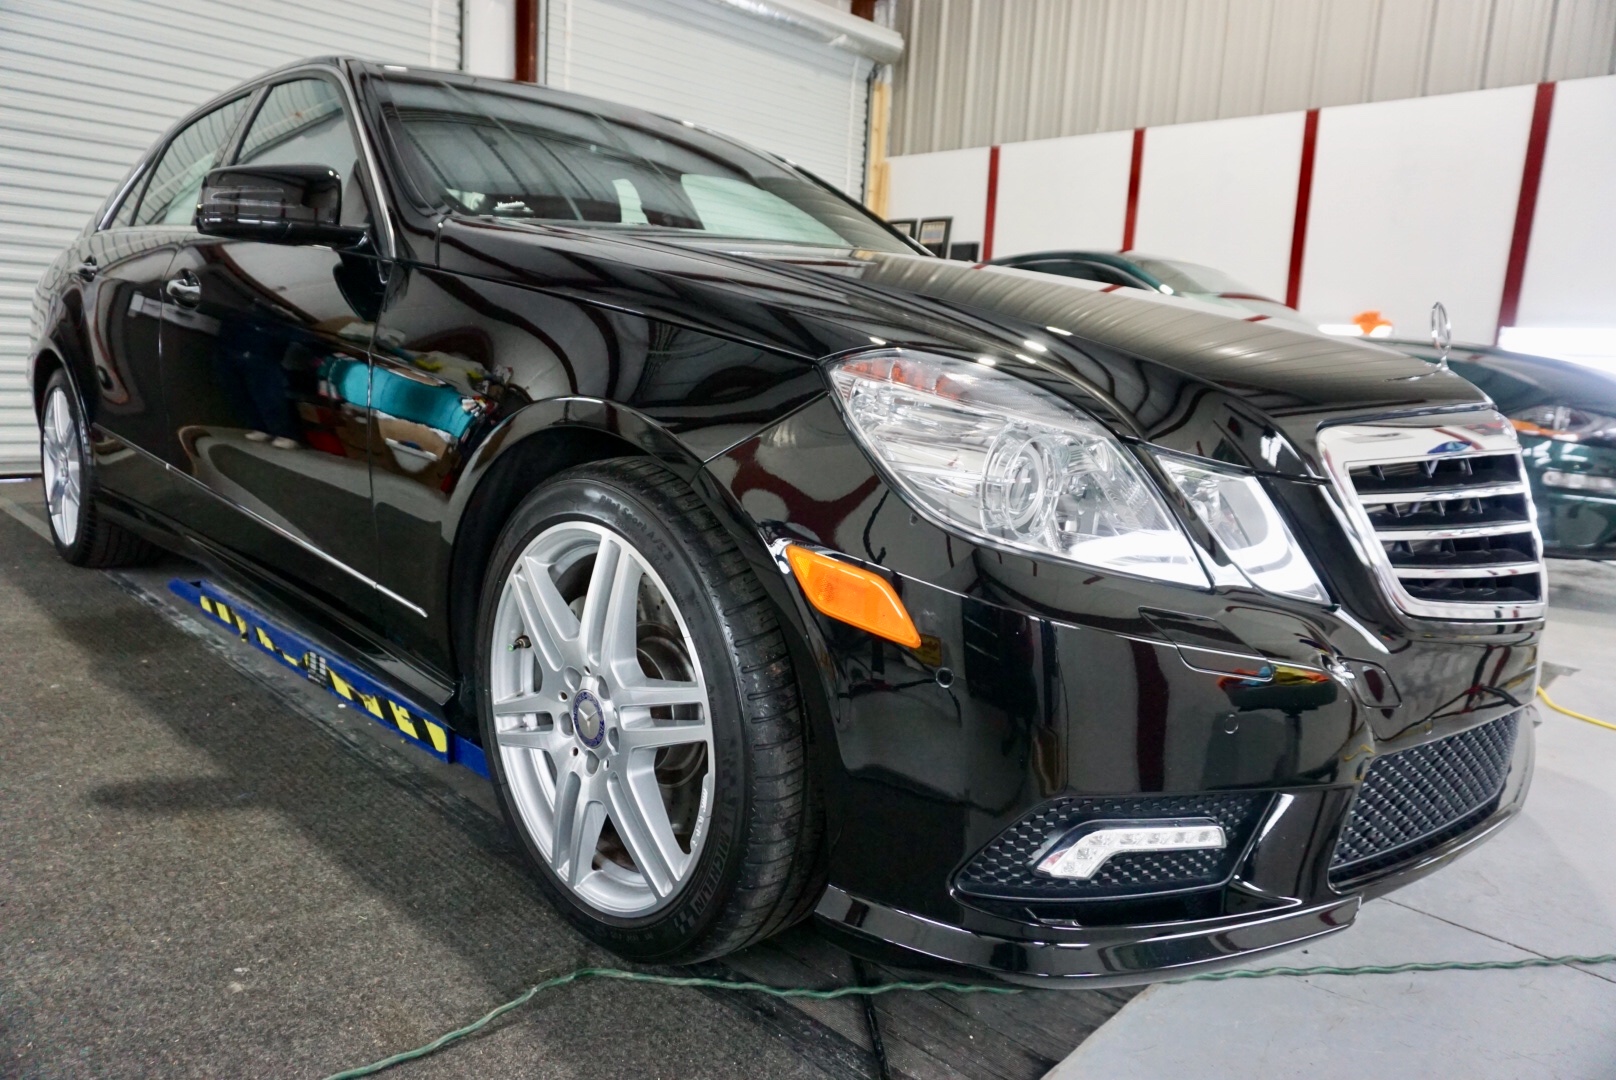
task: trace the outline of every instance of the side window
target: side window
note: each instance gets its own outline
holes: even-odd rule
[[[1107,265],[1094,263],[1080,263],[1075,265],[1083,267],[1083,277],[1110,285],[1138,288],[1148,288],[1143,283],[1125,272]]]
[[[348,225],[368,224],[370,215],[358,164],[360,154],[337,87],[325,79],[310,78],[281,83],[270,90],[248,129],[235,164],[244,165],[323,165],[335,171],[343,180],[342,223]]]
[[[189,224],[193,219],[202,183],[206,173],[216,166],[247,105],[248,98],[243,96],[204,115],[179,132],[166,149],[153,170],[145,195],[133,217],[133,224]]]
[[[1019,268],[1033,270],[1073,278],[1107,284],[1126,284],[1116,272],[1092,263],[1068,260],[1048,260],[1021,264]]]

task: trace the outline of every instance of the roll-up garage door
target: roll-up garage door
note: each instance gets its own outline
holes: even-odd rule
[[[773,4],[750,5],[754,10],[712,0],[550,0],[546,8],[544,81],[552,87],[598,96],[710,127],[791,160],[857,199],[862,197],[865,168],[865,127],[870,59],[807,34],[769,12]]]
[[[228,87],[272,67],[320,55],[350,55],[406,64],[458,68],[460,57],[460,0],[75,0],[5,0],[0,6],[0,476],[38,472],[37,433],[25,383],[33,290],[42,271],[82,228],[144,149],[179,116]]]

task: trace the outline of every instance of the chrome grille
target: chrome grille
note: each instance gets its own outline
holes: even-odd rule
[[[1544,610],[1545,580],[1535,515],[1513,428],[1499,415],[1488,410],[1436,424],[1429,417],[1332,427],[1320,431],[1319,442],[1325,463],[1343,496],[1350,522],[1386,592],[1401,610],[1416,616],[1470,619],[1508,619],[1540,616]]]

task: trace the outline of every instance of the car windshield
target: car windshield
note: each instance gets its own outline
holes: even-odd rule
[[[392,123],[411,179],[425,198],[471,215],[663,232],[775,244],[916,253],[859,208],[794,169],[696,127],[626,110],[621,113],[576,97],[510,87],[471,86],[415,73],[386,79]]]
[[[1129,255],[1130,259],[1146,272],[1179,293],[1204,294],[1216,296],[1267,299],[1256,290],[1218,270],[1192,263],[1149,257],[1138,257]]]

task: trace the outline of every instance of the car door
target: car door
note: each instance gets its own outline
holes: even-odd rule
[[[368,351],[385,268],[371,244],[343,253],[326,246],[217,238],[191,232],[179,248],[166,285],[161,365],[176,468],[192,479],[194,496],[182,514],[186,525],[224,551],[365,628],[375,624],[375,533],[371,522],[368,431],[365,413],[369,394]],[[340,82],[312,72],[271,85],[260,95],[234,157],[234,165],[320,165],[343,178],[343,224],[366,225],[372,214],[356,136]]]
[[[160,511],[171,503],[171,481],[161,464],[173,458],[173,435],[168,423],[159,356],[165,281],[177,247],[187,234],[186,218],[196,199],[202,176],[218,163],[247,106],[247,94],[197,117],[178,131],[130,185],[107,225],[80,238],[70,271],[80,284],[85,334],[95,385],[80,388],[90,401],[98,482],[113,492]]]

